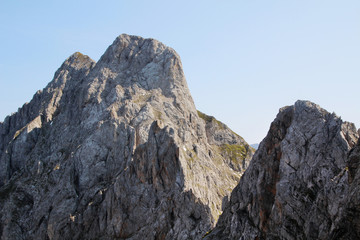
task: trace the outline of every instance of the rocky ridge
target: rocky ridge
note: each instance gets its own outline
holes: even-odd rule
[[[64,62],[46,88],[36,93],[30,103],[25,104],[18,112],[6,118],[0,125],[0,234],[3,239],[199,239],[213,226],[222,209],[223,201],[237,183],[252,156],[253,151],[244,140],[218,121],[207,121],[204,114],[198,114],[187,86],[179,57],[174,50],[155,40],[122,34],[118,37],[97,62],[80,53],[75,53]]]
[[[315,104],[307,101],[298,101],[292,106],[282,108],[270,127],[268,134],[261,143],[250,164],[237,186],[232,193],[229,201],[215,228],[207,235],[205,239],[359,239],[360,231],[358,218],[360,202],[359,175],[360,171],[359,164],[360,155],[358,142],[359,136],[354,124],[342,121],[339,117],[326,111]]]

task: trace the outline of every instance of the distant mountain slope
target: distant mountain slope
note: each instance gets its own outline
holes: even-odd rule
[[[258,149],[259,145],[260,144],[256,143],[254,144],[250,144],[250,146],[254,148],[256,151]]]
[[[212,116],[209,116],[199,111],[198,110],[198,115],[205,121],[206,137],[207,135],[208,142],[212,147],[214,149],[225,159],[225,163],[234,170],[240,172],[244,172],[248,166],[253,155],[255,151],[244,139],[235,133],[224,124]]]

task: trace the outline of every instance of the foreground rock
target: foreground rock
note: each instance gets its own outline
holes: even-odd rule
[[[359,239],[360,188],[359,145],[354,148],[358,140],[358,134],[354,125],[343,121],[334,114],[329,113],[313,103],[305,101],[297,101],[294,106],[282,108],[272,124],[266,137],[261,143],[251,163],[231,195],[230,200],[219,220],[215,229],[207,235],[207,239],[351,239]]]
[[[360,239],[360,176],[360,140],[356,146],[350,151],[348,161],[347,163],[348,167],[348,182],[349,184],[346,196],[344,196],[342,210],[338,221],[336,227],[332,229],[330,236],[331,239],[339,239],[343,240],[352,239]]]
[[[125,35],[120,35],[97,63],[80,53],[76,53],[67,59],[55,74],[53,81],[42,91],[37,92],[31,102],[26,104],[16,113],[6,118],[0,126],[0,234],[2,239],[200,239],[215,223],[229,194],[238,181],[254,152],[244,140],[218,121],[208,121],[208,116],[197,112],[186,83],[179,56],[170,48],[155,40]]]

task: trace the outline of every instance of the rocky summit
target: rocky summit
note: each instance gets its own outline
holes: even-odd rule
[[[213,117],[196,110],[185,79],[180,59],[174,50],[155,40],[122,34],[118,37],[97,62],[78,52],[69,57],[56,72],[54,78],[43,90],[36,93],[31,101],[0,123],[0,239],[132,239],[163,239],[239,239],[243,240],[276,239],[360,239],[360,149],[359,134],[354,124],[342,121],[336,114],[330,113],[310,101],[298,101],[292,106],[282,108],[270,127],[269,131],[256,152],[238,135]]]
[[[207,235],[206,239],[307,239],[360,239],[360,149],[359,136],[354,124],[344,122],[333,113],[329,113],[315,104],[307,101],[298,101],[292,106],[282,108],[270,127],[268,134],[261,143],[250,164],[231,196],[215,228]]]
[[[31,101],[0,123],[0,239],[200,239],[213,227],[227,202],[228,197],[248,165],[254,151],[241,137],[234,133],[224,124],[212,117],[197,111],[187,86],[179,56],[174,50],[155,40],[122,34],[118,37],[97,62],[78,52],[69,57],[56,72],[53,79],[43,90],[36,93]],[[260,222],[264,229],[269,226],[269,203],[263,201],[260,206],[265,212]],[[272,155],[281,157],[278,152],[278,144],[263,143],[262,150],[256,155],[266,154],[264,149],[266,144]],[[345,169],[341,159],[336,161],[328,171]],[[294,168],[299,168],[300,158],[285,170],[289,173]],[[265,200],[273,198],[275,179],[268,187],[272,192]],[[343,157],[336,147],[329,156]],[[325,171],[318,181],[334,176]],[[332,139],[340,141],[342,149],[348,147],[337,135]],[[234,193],[230,204],[235,203],[238,199]],[[288,148],[299,149],[293,144],[288,143]],[[339,123],[335,120],[334,125],[328,125],[337,129]],[[277,175],[278,171],[274,169],[269,177]],[[228,207],[224,216],[228,216],[231,212]],[[259,160],[255,160],[254,168]]]

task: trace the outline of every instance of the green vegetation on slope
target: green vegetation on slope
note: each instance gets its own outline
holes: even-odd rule
[[[247,146],[242,145],[232,144],[224,144],[220,146],[220,150],[230,158],[231,162],[238,164],[243,160],[246,158],[248,151],[246,147]]]
[[[203,113],[198,110],[197,109],[198,116],[203,119],[206,123],[214,122],[218,125],[220,129],[224,129],[225,127],[225,126],[222,122],[218,121],[215,117],[207,115]]]

